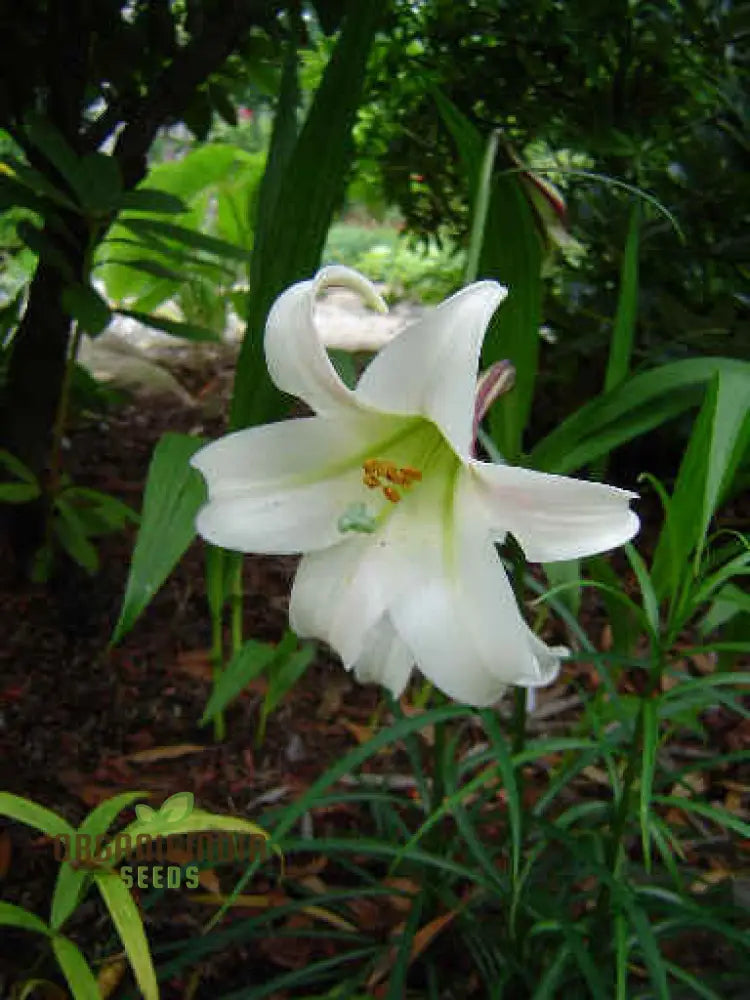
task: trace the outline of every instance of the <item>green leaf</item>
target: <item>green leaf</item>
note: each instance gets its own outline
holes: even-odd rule
[[[489,710],[482,710],[481,715],[483,724],[490,738],[499,770],[502,777],[505,792],[510,830],[511,854],[511,871],[516,882],[520,869],[522,841],[522,804],[515,769],[517,765],[512,759],[504,736],[500,729],[496,714]]]
[[[96,872],[94,879],[110,914],[131,966],[141,994],[145,1000],[159,1000],[159,991],[150,951],[138,908],[133,899],[129,890],[116,874],[108,872],[104,873]]]
[[[5,449],[0,449],[0,466],[4,466],[7,470],[19,479],[28,484],[38,486],[38,481],[33,471],[26,466],[21,460]]]
[[[5,816],[32,827],[51,837],[72,836],[75,832],[74,828],[54,812],[27,799],[7,792],[0,792],[0,815]]]
[[[114,214],[118,209],[122,194],[122,179],[118,162],[114,157],[100,152],[94,152],[86,155],[81,159],[76,170],[75,187],[79,200],[86,212],[96,216]]]
[[[692,812],[699,816],[714,822],[722,828],[732,830],[744,838],[750,837],[750,823],[746,822],[728,811],[705,803],[684,797],[653,795],[653,801],[659,804],[675,808],[687,812]]]
[[[117,267],[128,268],[151,276],[180,284],[183,280],[184,275],[156,261],[145,258],[122,259],[114,258],[99,260],[95,266],[100,267],[106,267],[113,265]]]
[[[86,333],[94,337],[107,327],[111,321],[112,315],[106,300],[91,286],[77,283],[68,286],[63,290],[61,300],[65,311],[74,318]]]
[[[35,484],[17,483],[0,483],[0,502],[9,503],[26,503],[40,496],[41,492],[39,486]]]
[[[612,648],[614,652],[626,655],[630,655],[635,647],[635,643],[638,637],[637,620],[636,616],[626,604],[616,596],[621,592],[622,584],[620,578],[607,559],[599,556],[588,560],[587,568],[592,580],[601,585],[599,592],[605,605],[607,618],[612,634]]]
[[[21,907],[7,902],[0,901],[0,925],[13,926],[23,930],[33,931],[51,937],[51,931],[43,921],[34,914],[27,911]]]
[[[116,643],[127,634],[184,553],[195,536],[194,519],[205,498],[205,488],[201,476],[189,466],[190,457],[205,443],[202,439],[171,433],[164,436],[157,445],[148,472],[140,527],[128,578],[123,605],[111,642]]]
[[[670,1000],[665,963],[659,949],[657,940],[647,916],[643,910],[626,897],[624,901],[627,914],[636,936],[658,1000]]]
[[[663,365],[627,379],[613,390],[586,403],[565,420],[533,449],[529,457],[529,464],[544,471],[567,474],[578,468],[587,460],[575,455],[574,450],[588,440],[599,438],[602,433],[616,430],[617,423],[627,416],[664,402],[665,398],[678,394],[675,407],[670,406],[658,419],[659,423],[700,402],[700,389],[719,371],[722,375],[746,377],[750,367],[747,363],[725,358],[704,357],[678,361]],[[658,424],[651,422],[619,439],[621,443]]]
[[[218,713],[222,711],[233,699],[237,697],[250,681],[261,674],[277,655],[277,650],[275,646],[249,639],[241,647],[221,673],[217,682],[214,686],[199,725],[205,725]]]
[[[582,591],[580,586],[581,574],[581,559],[575,559],[566,561],[544,564],[544,570],[551,588],[564,587],[560,594],[560,598],[569,608],[574,615],[578,616],[580,608]]]
[[[99,570],[99,558],[96,550],[89,540],[83,523],[76,510],[61,497],[57,497],[55,508],[59,516],[55,519],[54,528],[56,536],[63,548],[75,562],[92,575]]]
[[[50,922],[52,929],[59,930],[78,905],[84,885],[89,880],[89,873],[84,869],[75,868],[70,862],[64,861],[60,868],[53,895],[51,909]],[[148,792],[123,792],[102,802],[93,809],[83,821],[76,832],[80,834],[87,834],[93,837],[103,836],[119,813],[136,800],[148,795]]]
[[[620,290],[608,360],[604,386],[605,392],[611,390],[625,379],[629,372],[634,340],[638,308],[638,259],[639,247],[640,201],[635,201],[631,213],[625,250],[620,275]]]
[[[492,277],[508,287],[508,298],[499,308],[492,320],[483,346],[482,363],[486,367],[499,360],[508,359],[516,368],[516,381],[513,391],[502,396],[489,414],[491,433],[502,454],[510,461],[517,461],[522,448],[522,436],[531,407],[538,363],[541,310],[541,280],[542,248],[537,233],[532,210],[516,174],[500,174],[495,179],[484,228],[484,238],[478,266],[478,277]],[[455,140],[469,182],[474,212],[482,212],[482,201],[485,196],[482,166],[483,139],[470,121],[443,95],[434,93],[439,109]],[[494,152],[490,146],[487,156]]]
[[[493,130],[488,138],[476,189],[476,196],[473,201],[472,222],[464,281],[464,286],[473,283],[476,279],[479,267],[479,261],[482,248],[485,241],[488,215],[492,191],[492,179],[499,138],[499,130]]]
[[[16,228],[19,238],[37,255],[46,259],[55,266],[68,281],[74,282],[75,278],[70,263],[56,244],[51,240],[47,234],[25,219],[17,223]]]
[[[101,995],[94,975],[88,963],[79,948],[69,939],[58,935],[54,937],[52,943],[54,952],[75,1000],[101,1000]]]
[[[345,179],[352,155],[352,130],[361,99],[368,55],[383,6],[378,0],[364,0],[348,6],[343,27],[293,152],[287,156],[276,194],[264,178],[251,266],[248,323],[239,358],[231,414],[233,429],[263,422],[283,414],[289,404],[273,385],[266,371],[262,339],[267,315],[275,298],[293,282],[310,277],[319,264],[331,218],[343,194]],[[270,157],[265,175],[277,168],[277,161]]]
[[[262,714],[266,717],[272,713],[281,701],[302,676],[315,656],[315,647],[311,644],[305,644],[300,649],[283,659],[269,670],[269,686],[262,708]]]
[[[188,208],[184,201],[175,194],[157,188],[145,187],[140,187],[134,190],[123,193],[119,202],[119,209],[146,213],[167,214],[180,214],[186,212]]]
[[[195,324],[170,319],[165,317],[130,309],[120,309],[114,310],[119,314],[136,320],[146,325],[165,333],[195,342],[220,342],[221,338],[215,331]]]
[[[653,582],[652,576],[650,575],[643,559],[630,542],[624,548],[639,585],[647,622],[654,637],[659,635],[659,605]]]
[[[42,154],[47,161],[54,167],[68,185],[70,191],[78,195],[79,184],[78,175],[80,164],[80,159],[70,145],[62,132],[43,115],[32,112],[25,117],[25,130],[29,140]]]
[[[646,871],[650,872],[651,864],[650,805],[655,771],[659,732],[659,718],[656,701],[652,699],[646,699],[643,703],[643,750],[641,764],[639,810],[642,841]]]
[[[700,560],[710,522],[727,478],[734,473],[738,459],[736,446],[750,408],[750,365],[715,372],[694,427],[676,482],[666,521],[659,538],[652,565],[652,576],[656,593],[660,599],[670,594],[674,596],[684,580],[688,557],[694,552],[694,575]]]
[[[247,251],[243,248],[198,231],[174,223],[156,219],[125,216],[119,220],[119,225],[138,236],[147,237],[152,234],[172,240],[183,246],[224,258],[247,262]]]

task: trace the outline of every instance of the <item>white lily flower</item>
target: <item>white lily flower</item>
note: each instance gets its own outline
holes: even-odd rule
[[[200,450],[191,461],[208,482],[209,501],[199,514],[196,529],[208,542],[237,551],[273,554],[303,553],[290,600],[290,625],[299,635],[325,640],[360,679],[378,681],[400,696],[415,664],[442,691],[457,700],[481,707],[496,702],[507,685],[538,687],[554,680],[564,649],[547,647],[525,623],[494,545],[512,531],[531,561],[556,561],[598,553],[623,543],[635,534],[640,523],[628,504],[635,494],[605,485],[478,461],[472,455],[478,358],[486,327],[507,290],[493,281],[480,281],[460,291],[394,338],[372,360],[353,391],[343,385],[331,363],[312,317],[316,295],[329,284],[348,285],[384,312],[386,307],[368,280],[348,268],[330,267],[285,291],[273,306],[266,326],[265,349],[270,376],[280,389],[306,402],[316,415],[234,432]]]

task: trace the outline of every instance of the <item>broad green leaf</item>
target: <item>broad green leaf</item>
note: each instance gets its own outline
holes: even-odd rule
[[[125,216],[119,220],[119,225],[136,235],[147,237],[151,234],[174,241],[180,245],[217,256],[243,262],[247,262],[247,253],[245,249],[201,232],[196,231],[175,223],[147,217],[140,218]]]
[[[638,310],[638,268],[640,209],[640,201],[636,200],[631,212],[628,233],[620,275],[620,290],[605,378],[604,391],[609,391],[622,382],[629,374]]]
[[[235,698],[239,695],[249,682],[261,674],[277,655],[277,650],[275,646],[248,639],[232,658],[220,675],[217,682],[214,686],[200,722],[201,726],[207,724]]]
[[[134,270],[158,279],[162,279],[179,285],[184,278],[183,274],[162,264],[155,260],[150,260],[144,257],[139,257],[131,259],[110,258],[99,260],[95,266],[105,268],[112,265],[118,268],[124,268]],[[106,282],[109,288],[111,284],[111,279]]]
[[[64,179],[72,192],[78,196],[80,184],[79,179],[80,159],[70,145],[62,132],[43,115],[32,112],[27,115],[24,123],[27,136],[29,140]]]
[[[5,816],[30,826],[51,837],[66,836],[74,835],[75,830],[66,820],[50,810],[29,800],[7,792],[0,792],[0,816]]]
[[[490,202],[483,228],[484,238],[478,264],[478,276],[496,279],[508,287],[508,298],[499,308],[492,320],[483,346],[482,361],[485,367],[501,359],[509,359],[516,368],[516,381],[513,391],[502,396],[490,412],[489,419],[493,439],[507,460],[517,461],[522,447],[522,436],[531,407],[538,361],[541,314],[541,277],[542,249],[534,223],[534,217],[517,176],[513,173],[498,175],[494,180]],[[455,141],[469,181],[473,211],[482,213],[482,152],[485,142],[472,124],[443,95],[435,94],[439,109]]]
[[[159,1000],[159,991],[152,959],[139,911],[129,890],[116,873],[95,873],[94,879],[110,914],[131,966],[142,997],[146,1000]]]
[[[147,477],[140,528],[130,568],[123,605],[111,642],[116,643],[127,634],[180,559],[195,536],[194,522],[198,510],[205,500],[205,487],[201,476],[189,466],[189,460],[204,442],[201,438],[169,433],[160,440],[154,452]]]
[[[33,931],[49,937],[52,933],[45,923],[34,914],[27,911],[21,907],[11,903],[0,901],[0,925],[13,926],[23,930]]]
[[[68,314],[74,318],[85,332],[92,336],[96,336],[109,325],[112,317],[111,311],[107,303],[97,291],[89,285],[78,283],[66,286],[62,294],[62,304]]]
[[[25,187],[31,191],[48,199],[57,205],[72,210],[76,211],[76,204],[41,172],[10,156],[2,156],[0,162],[4,173],[8,173]]]
[[[75,1000],[101,1000],[101,995],[93,972],[81,951],[74,942],[62,936],[56,935],[52,942],[54,953],[66,979]]]
[[[481,251],[486,237],[487,220],[492,192],[492,180],[498,145],[499,134],[498,130],[493,130],[488,138],[485,152],[478,180],[476,195],[473,201],[472,222],[464,281],[465,286],[475,282],[477,276]]]
[[[71,265],[56,243],[50,238],[47,232],[40,229],[24,218],[16,224],[16,228],[19,238],[37,255],[42,256],[55,266],[68,281],[74,282],[75,278]]]
[[[181,198],[169,192],[150,187],[140,187],[135,190],[124,192],[120,199],[119,205],[120,209],[146,213],[165,214],[180,214],[187,211],[187,206]]]
[[[497,361],[508,358],[515,367],[516,379],[513,390],[501,396],[488,415],[492,437],[509,461],[517,461],[523,446],[522,436],[530,413],[537,371],[540,339],[542,285],[541,281],[542,247],[535,227],[533,214],[516,175],[499,176],[495,183],[480,261],[479,276],[494,278],[508,287],[508,297],[494,315],[483,347],[482,361],[485,368]]]
[[[222,339],[215,331],[198,325],[182,321],[177,321],[164,317],[131,309],[120,309],[115,310],[120,315],[127,316],[162,332],[191,341],[200,342],[218,342]]]
[[[98,152],[92,152],[81,158],[76,170],[76,189],[79,200],[85,211],[95,216],[107,216],[115,213],[120,205],[122,190],[122,178],[118,162],[114,157]]]
[[[353,148],[352,130],[361,99],[367,61],[375,30],[385,6],[377,0],[363,0],[348,5],[343,27],[297,141],[286,162],[273,203],[274,210],[263,209],[263,199],[272,197],[267,184],[261,198],[250,275],[251,294],[248,305],[248,324],[237,368],[231,415],[233,429],[260,423],[284,414],[289,402],[274,388],[266,371],[262,340],[267,315],[275,298],[293,282],[310,277],[318,267],[331,220],[341,198]],[[277,168],[269,157],[267,172]]]

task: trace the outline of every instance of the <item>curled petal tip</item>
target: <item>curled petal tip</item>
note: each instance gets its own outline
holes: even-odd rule
[[[317,295],[326,288],[334,286],[349,288],[361,295],[365,303],[375,310],[384,314],[389,311],[386,303],[373,284],[359,272],[341,265],[331,265],[320,270],[315,277],[315,291]]]

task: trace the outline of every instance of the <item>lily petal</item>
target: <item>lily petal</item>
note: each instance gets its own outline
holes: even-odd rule
[[[336,651],[348,669],[362,656],[368,634],[383,616],[393,595],[388,578],[387,549],[373,541],[373,536],[362,535],[350,538],[326,550],[307,554],[301,560],[292,590],[289,613],[290,626],[299,636],[319,638]]]
[[[495,703],[509,684],[535,688],[552,682],[559,668],[560,649],[550,649],[531,632],[518,609],[512,589],[493,544],[482,505],[471,477],[465,472],[459,472],[455,489],[453,522],[447,538],[441,532],[442,546],[426,547],[420,539],[411,553],[405,544],[400,573],[413,575],[413,586],[395,585],[401,597],[390,605],[389,612],[399,636],[413,654],[420,671],[452,698],[480,707]]]
[[[583,557],[608,550],[626,542],[637,533],[640,521],[628,505],[638,494],[603,484],[523,469],[519,467],[472,461],[470,467],[480,484],[479,491],[485,506],[486,514],[498,538],[509,531],[516,537],[530,561],[549,562]]]
[[[191,464],[202,473],[208,485],[209,501],[199,513],[196,526],[199,533],[211,543],[241,552],[285,554],[314,550],[337,544],[342,538],[337,522],[349,503],[364,499],[359,456],[372,436],[372,422],[365,417],[343,422],[314,417],[291,420],[235,432],[207,445],[193,456]]]
[[[387,311],[387,306],[369,281],[353,270],[338,266],[321,269],[312,280],[300,282],[287,289],[276,301],[270,312],[266,325],[264,346],[270,377],[279,389],[304,401],[318,414],[330,416],[347,416],[358,407],[354,395],[341,380],[330,360],[314,320],[314,305],[316,297],[324,288],[333,285],[344,285],[360,292],[367,302],[383,313]]]
[[[414,657],[394,628],[390,615],[386,614],[372,628],[366,637],[364,650],[353,666],[357,680],[362,683],[378,683],[390,690],[394,698],[399,698],[408,683],[414,664]]]
[[[467,456],[470,450],[479,354],[487,327],[493,314],[508,292],[496,282],[480,281],[465,288],[437,307],[424,317],[406,328],[372,360],[360,379],[355,392],[358,401],[379,410],[399,414],[421,414],[434,422],[459,456]]]

